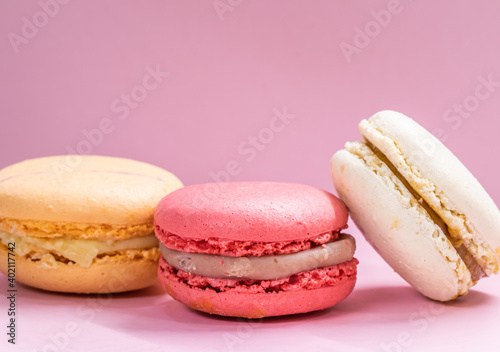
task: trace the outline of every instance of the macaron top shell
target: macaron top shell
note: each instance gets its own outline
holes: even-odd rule
[[[487,274],[499,271],[496,255],[500,255],[500,211],[487,193],[477,180],[470,172],[439,140],[413,120],[403,114],[392,111],[381,111],[367,120],[363,120],[359,125],[361,133],[370,143],[381,151],[413,188],[445,222],[452,237],[458,238],[474,251],[478,248],[476,257]]]
[[[25,219],[48,221],[124,225],[151,223],[154,208],[162,196],[175,189],[182,187],[182,183],[171,173],[153,165],[128,159],[99,156],[65,155],[26,160],[0,170],[0,218]]]
[[[162,199],[155,211],[155,224],[165,231],[188,239],[221,238],[242,241],[270,242],[299,240],[332,231],[336,232],[347,226],[348,212],[343,202],[328,192],[306,185],[270,182],[234,182],[232,183],[212,183],[188,186],[173,192]]]

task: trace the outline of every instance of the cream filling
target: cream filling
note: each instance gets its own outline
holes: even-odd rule
[[[0,240],[5,246],[9,243],[15,243],[15,255],[24,256],[35,250],[40,249],[55,253],[72,261],[83,267],[89,267],[95,257],[100,254],[116,251],[130,249],[144,249],[158,247],[158,241],[154,234],[121,240],[97,240],[75,239],[64,237],[51,239],[19,236],[6,232],[0,231]]]
[[[323,267],[331,266],[343,263],[352,259],[355,251],[355,240],[351,235],[341,234],[339,239],[314,248],[290,254],[272,255],[257,257],[235,257],[212,255],[207,254],[182,252],[170,249],[159,243],[162,254],[167,263],[179,270],[201,276],[222,279],[238,279],[271,280],[281,279],[297,273]]]

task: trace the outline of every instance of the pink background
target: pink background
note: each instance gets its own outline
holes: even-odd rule
[[[55,6],[55,0],[0,2],[0,168],[27,158],[59,154],[78,149],[95,154],[125,157],[152,163],[174,172],[186,184],[209,182],[233,160],[238,164],[228,179],[288,181],[313,185],[334,192],[329,173],[329,158],[349,140],[360,139],[356,123],[385,108],[405,113],[439,136],[476,176],[496,202],[500,202],[496,160],[490,161],[499,148],[500,74],[499,61],[500,3],[491,1],[402,1],[397,5],[393,1],[304,1],[220,0],[230,9],[219,16],[212,1],[73,1]],[[103,349],[121,341],[125,350],[136,350],[137,346],[204,347],[208,350],[251,350],[264,345],[303,349],[305,338],[316,348],[328,346],[333,350],[383,350],[382,343],[393,341],[402,332],[409,331],[412,342],[400,350],[432,350],[432,346],[453,346],[455,351],[476,347],[469,331],[447,326],[462,318],[473,324],[482,338],[498,343],[490,324],[497,324],[500,310],[498,277],[479,284],[477,290],[425,322],[431,327],[421,331],[411,324],[411,315],[431,303],[417,295],[380,260],[352,224],[350,232],[359,239],[357,257],[361,260],[358,289],[347,300],[330,311],[294,318],[273,319],[256,325],[233,346],[227,343],[228,334],[238,335],[242,322],[207,317],[185,309],[155,288],[146,292],[153,297],[145,303],[140,293],[118,296],[89,322],[79,319],[83,333],[70,341],[66,350],[79,350],[85,345]],[[20,318],[19,340],[27,348],[41,348],[51,342],[47,334],[61,330],[73,314],[82,297],[53,295],[25,288],[18,301]],[[270,131],[276,111],[286,111],[296,117]],[[121,100],[124,94],[136,96],[137,106],[128,108]],[[148,78],[149,70],[157,68],[169,77]],[[346,57],[340,47],[356,44],[356,52]],[[364,339],[355,333],[357,327],[363,328]],[[463,113],[449,112],[463,104]],[[250,145],[252,136],[257,136],[258,146]],[[5,280],[0,277],[0,288],[5,292]],[[40,319],[49,319],[48,324],[39,325]],[[106,131],[99,135],[94,131],[100,127]],[[0,302],[0,318],[6,302]],[[483,81],[494,81],[487,88]],[[362,39],[360,32],[371,34]],[[448,334],[446,340],[437,332]]]

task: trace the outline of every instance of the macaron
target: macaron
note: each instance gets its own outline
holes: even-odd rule
[[[162,254],[158,272],[159,278],[165,289],[173,298],[196,310],[218,315],[249,318],[259,318],[309,312],[330,307],[347,297],[354,288],[358,261],[354,258],[355,240],[349,235],[340,232],[347,227],[348,213],[344,204],[335,196],[325,191],[306,185],[270,182],[232,182],[192,185],[172,192],[160,201],[155,211],[155,232],[161,243]]]
[[[340,197],[347,205],[353,219],[360,230],[376,250],[395,271],[424,296],[439,301],[449,301],[467,293],[477,281],[498,271],[500,252],[500,213],[494,202],[477,180],[459,160],[434,136],[409,117],[395,111],[381,111],[358,125],[365,142],[347,142],[344,150],[337,151],[331,160],[331,172],[334,185]]]
[[[160,253],[158,241],[154,235],[153,216],[154,209],[160,199],[171,191],[182,187],[182,183],[171,173],[153,165],[127,159],[99,156],[65,155],[26,160],[0,170],[0,270],[6,274],[14,269],[16,281],[37,288],[50,291],[78,293],[109,293],[141,289],[157,282],[156,274]]]

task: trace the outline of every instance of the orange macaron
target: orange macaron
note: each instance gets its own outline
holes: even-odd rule
[[[7,267],[8,257],[15,255],[15,269],[16,281],[38,288],[51,291],[81,293],[103,293],[129,291],[146,287],[155,284],[158,261],[160,254],[157,240],[153,232],[153,211],[159,200],[168,193],[183,185],[172,173],[152,165],[128,159],[98,156],[70,156],[66,155],[27,160],[0,170],[0,270],[6,274],[13,268]]]

